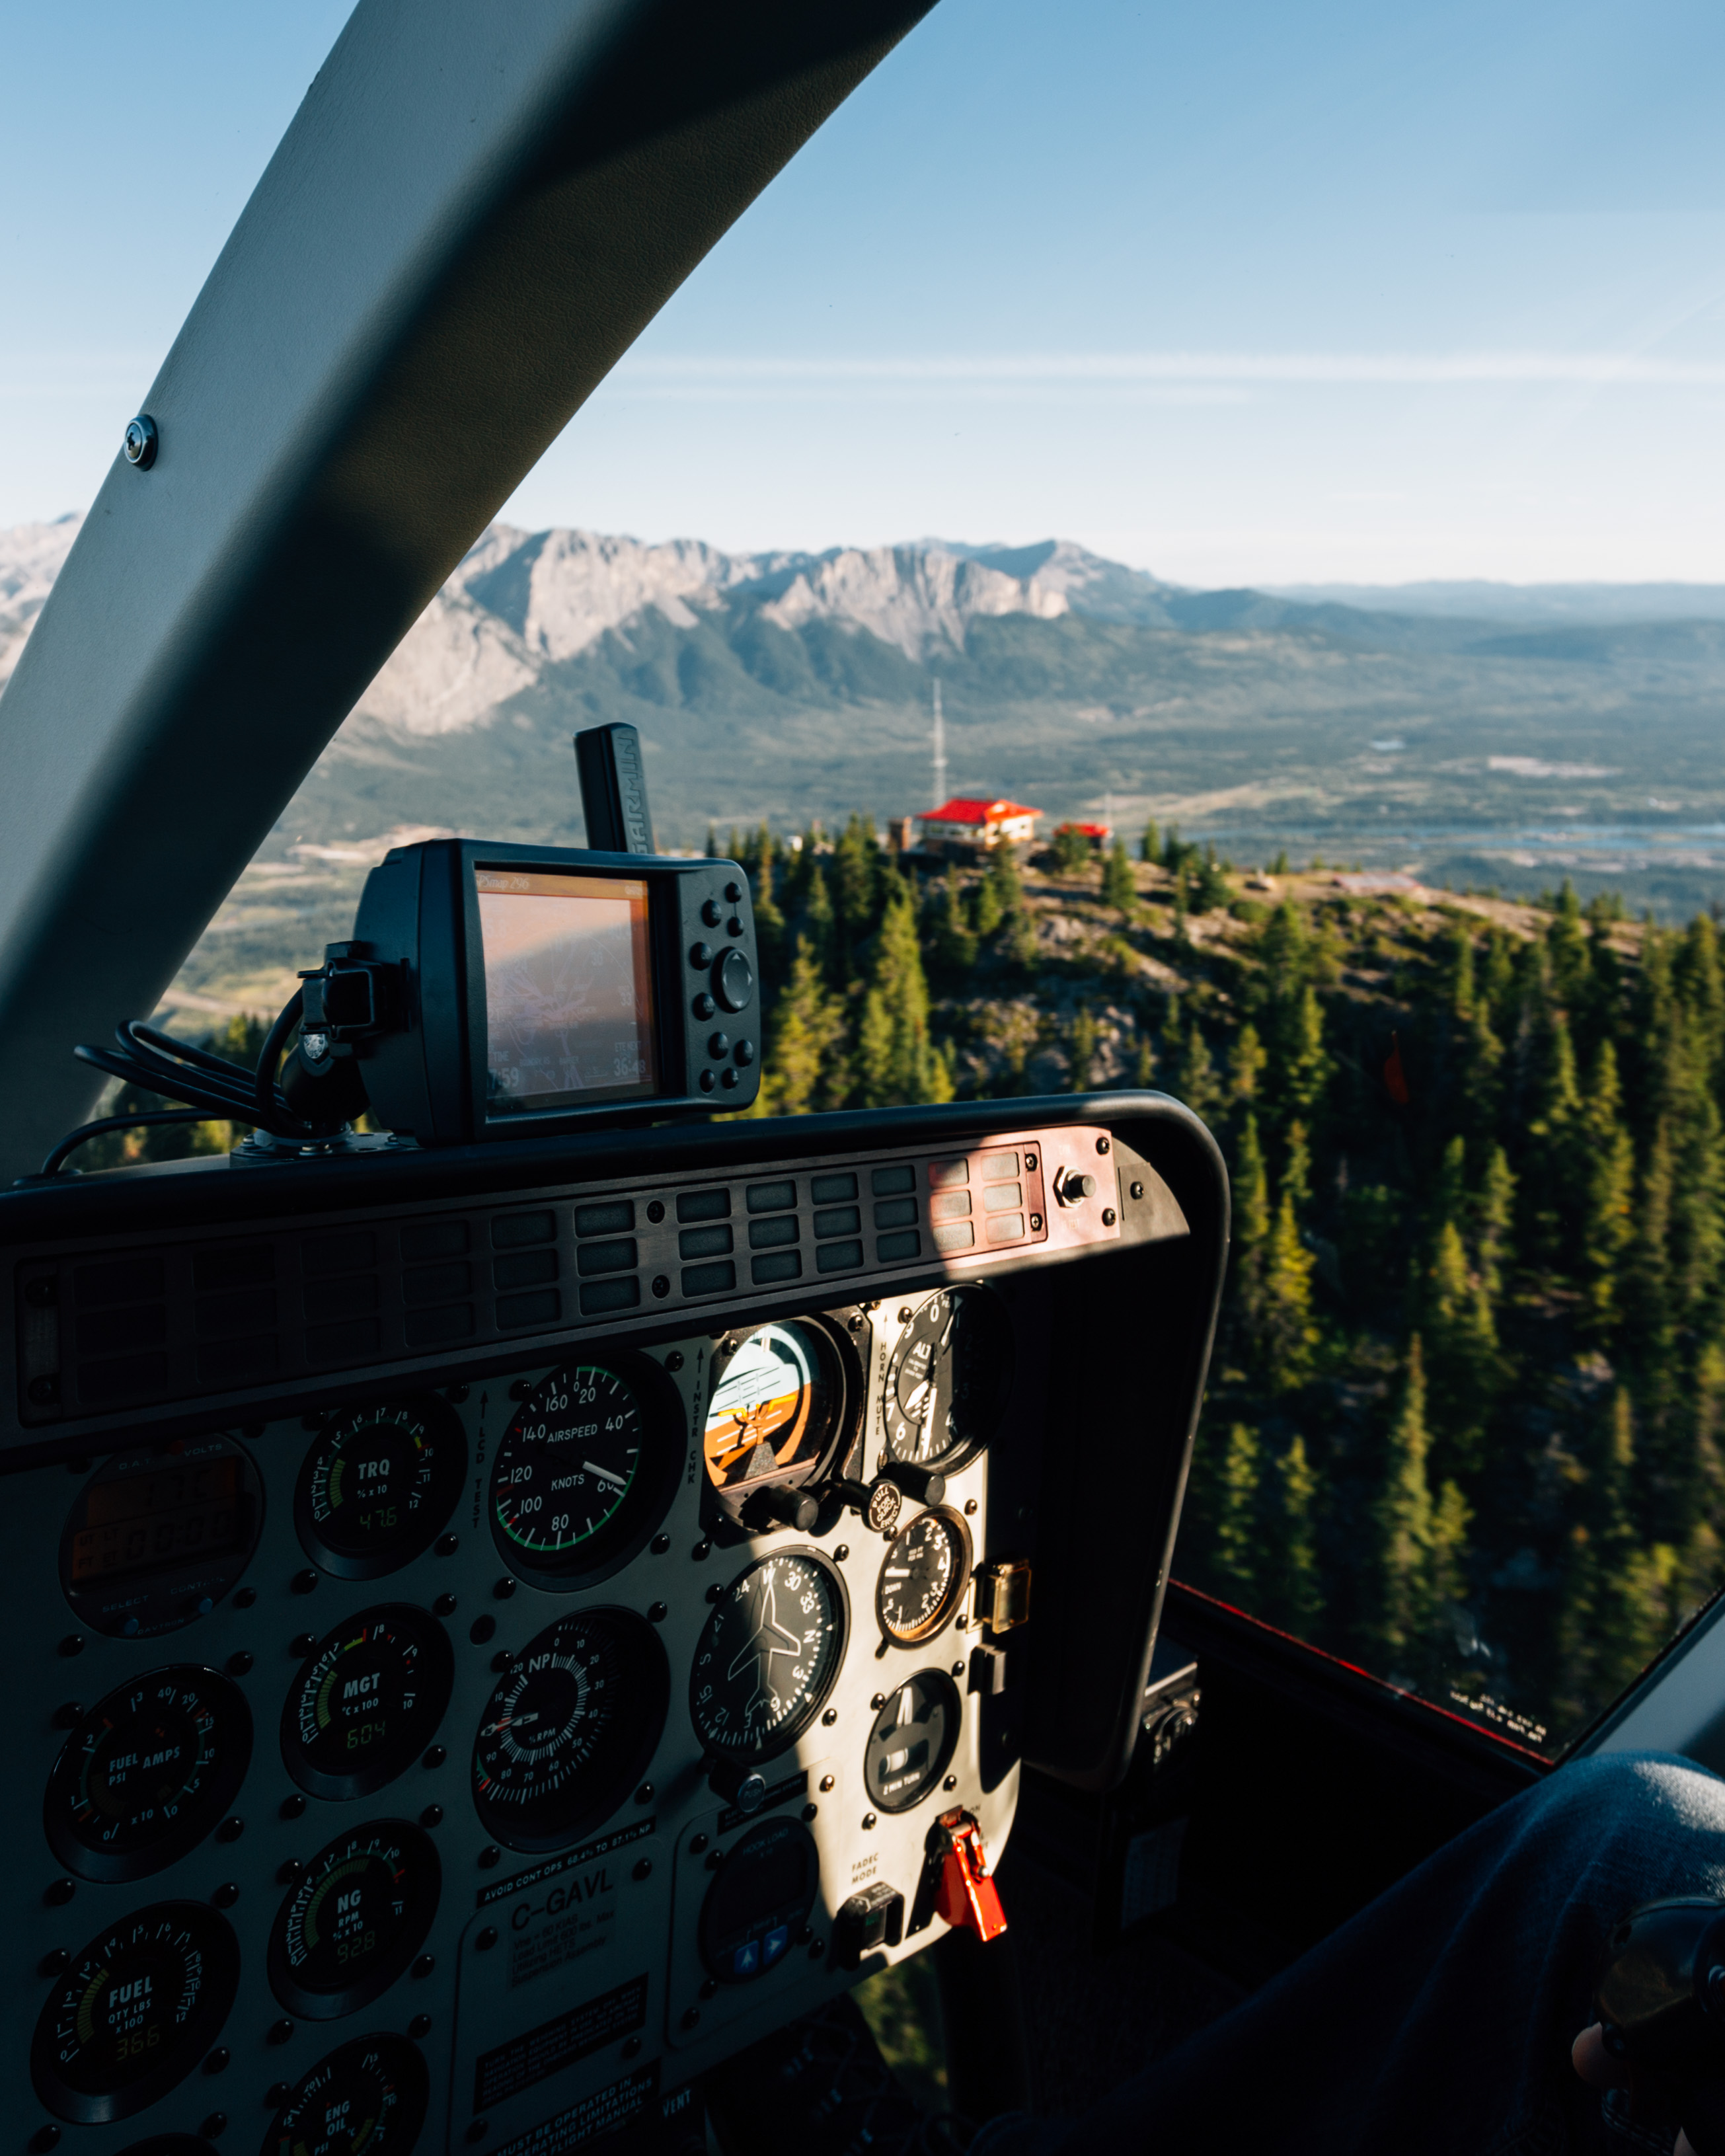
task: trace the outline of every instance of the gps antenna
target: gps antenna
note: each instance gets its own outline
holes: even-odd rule
[[[589,850],[649,856],[655,850],[639,736],[634,726],[619,721],[582,731],[573,737]]]

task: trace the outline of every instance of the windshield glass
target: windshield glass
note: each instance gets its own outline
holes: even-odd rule
[[[173,984],[160,1016],[244,1058],[325,942],[347,936],[362,875],[389,845],[436,834],[581,844],[572,732],[610,719],[638,726],[660,848],[740,858],[753,884],[767,1006],[762,1113],[1159,1086],[1207,1119],[1234,1176],[1234,1259],[1176,1569],[1189,1583],[1548,1754],[1575,1733],[1715,1587],[1725,1529],[1725,999],[1716,929],[1725,891],[1725,549],[1715,506],[1725,487],[1725,151],[1714,116],[1725,30],[1698,4],[1165,11],[943,0],[716,249],[461,561],[310,774]],[[59,201],[21,247],[1,344],[26,409],[0,488],[0,677],[12,666],[113,451],[114,413],[156,364],[341,12],[254,38],[164,18],[144,102],[107,85],[93,133],[82,32],[47,13],[24,31],[39,100],[0,146],[19,196],[74,111],[116,186]],[[101,207],[147,174],[185,205],[170,247],[118,263]],[[208,202],[192,186],[191,115],[222,95],[240,125]],[[227,1143],[224,1127],[121,1133],[87,1151],[87,1167]],[[532,1097],[562,1083],[530,1025],[508,1082]]]

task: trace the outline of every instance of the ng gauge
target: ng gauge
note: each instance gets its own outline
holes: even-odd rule
[[[330,2020],[355,2010],[375,1999],[402,1974],[424,1940],[435,1915],[440,1886],[440,1865],[434,1844],[417,1825],[387,1820],[357,1830],[326,1845],[310,1862],[282,1905],[270,1935],[267,1960],[270,1986],[289,2011],[309,2020]]]
[[[656,1631],[640,1617],[626,1610],[601,1608],[569,1615],[543,1631],[507,1665],[487,1703],[474,1747],[472,1770],[475,1804],[488,1831],[510,1847],[527,1851],[556,1849],[575,1840],[609,1816],[634,1789],[662,1734],[669,1696],[669,1668]]]

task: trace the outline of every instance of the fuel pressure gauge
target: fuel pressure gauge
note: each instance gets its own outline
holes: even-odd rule
[[[1012,1376],[1013,1344],[1010,1317],[997,1293],[983,1282],[937,1291],[916,1307],[889,1362],[882,1404],[884,1460],[934,1467],[949,1474],[975,1455],[992,1437],[1004,1411]]]

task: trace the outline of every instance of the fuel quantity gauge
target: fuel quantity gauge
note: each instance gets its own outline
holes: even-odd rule
[[[467,1448],[460,1420],[447,1401],[429,1395],[383,1405],[352,1409],[327,1422],[305,1456],[295,1487],[295,1517],[302,1546],[323,1570],[336,1577],[360,1580],[385,1575],[421,1555],[441,1531],[458,1499],[465,1471]]]

